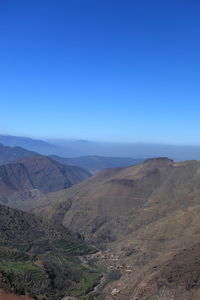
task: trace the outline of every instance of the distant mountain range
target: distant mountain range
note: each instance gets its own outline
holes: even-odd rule
[[[39,140],[23,137],[19,137],[4,135],[0,135],[0,143],[12,147],[19,146],[28,150],[39,153],[45,155],[54,155],[63,157],[67,158],[85,156],[95,156],[118,157],[128,157],[136,159],[156,157],[162,157],[164,156],[169,157],[176,161],[187,160],[191,160],[193,159],[200,160],[200,146],[184,145],[171,145],[144,143],[122,143],[102,142],[98,142],[83,140],[77,140],[73,141],[69,140],[51,140],[45,141]]]
[[[142,159],[125,158],[121,157],[112,157],[92,156],[86,156],[70,158],[63,158],[58,156],[52,155],[50,157],[55,160],[67,165],[72,165],[81,167],[85,169],[94,174],[102,170],[107,168],[124,167],[137,164],[142,162],[144,160]]]
[[[46,142],[41,140],[33,139],[25,137],[21,137],[5,135],[0,135],[0,143],[7,146],[12,147],[21,147],[31,151],[39,153],[45,155],[56,153],[56,151],[59,151],[59,149],[56,145],[52,144]]]
[[[92,156],[88,156],[69,158],[64,158],[59,156],[53,155],[49,155],[49,157],[63,164],[76,166],[84,169],[94,174],[95,173],[106,168],[120,167],[132,165],[139,163],[143,161],[143,159],[138,159],[118,157],[110,157]],[[0,164],[5,164],[22,158],[27,157],[38,155],[40,155],[39,153],[28,150],[18,146],[12,147],[7,146],[0,144]]]

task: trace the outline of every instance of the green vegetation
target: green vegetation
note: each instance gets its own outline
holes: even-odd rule
[[[29,261],[25,262],[25,261],[20,262],[20,261],[13,262],[11,261],[1,261],[0,264],[0,269],[1,271],[5,271],[17,273],[22,273],[31,272],[33,276],[33,274],[40,273],[40,268],[39,268],[35,266]]]
[[[107,274],[107,277],[108,281],[112,281],[119,280],[120,279],[122,275],[120,271],[121,270],[116,269],[111,271]]]
[[[16,248],[20,251],[27,252],[29,251],[32,245],[33,244],[27,243],[18,243],[20,244],[16,244]]]
[[[65,252],[57,254],[53,253],[48,253],[41,255],[45,264],[45,267],[47,270],[51,268],[51,272],[53,272],[59,280],[59,285],[62,281],[62,275],[67,271],[68,276],[70,276],[71,280],[71,287],[66,289],[65,290],[65,294],[68,294],[72,296],[79,296],[81,300],[85,300],[90,299],[88,294],[99,282],[101,276],[100,272],[90,269],[82,265],[80,259],[75,256],[67,256]],[[56,270],[53,270],[54,266],[56,266]]]
[[[0,266],[2,262],[4,262],[9,261],[14,262],[18,261],[25,262],[30,260],[30,256],[26,253],[19,251],[11,251],[3,249],[0,249]]]
[[[93,288],[95,286],[98,284],[100,277],[101,276],[97,273],[89,273],[84,275],[86,276],[84,277],[83,277],[73,290],[71,293],[71,295],[76,296],[80,296],[85,295],[90,292]]]
[[[104,300],[104,295],[100,295],[96,297],[96,300]]]
[[[79,256],[97,251],[92,247],[82,240],[75,234],[65,228],[61,225],[56,225],[55,222],[46,222],[32,215],[6,207],[0,206],[0,237],[1,241],[0,248],[0,288],[2,288],[8,293],[13,293],[19,295],[28,295],[35,299],[43,299],[48,300],[61,299],[66,295],[80,295],[80,300],[90,300],[88,293],[97,284],[101,273],[83,265]]]
[[[101,274],[90,269],[82,265],[80,260],[77,256],[71,255],[72,256],[67,255],[65,250],[63,251],[58,248],[56,252],[55,249],[41,254],[34,254],[26,253],[15,250],[10,251],[6,250],[0,250],[0,273],[3,274],[6,284],[11,285],[16,294],[27,294],[35,297],[41,294],[52,300],[54,299],[54,295],[63,295],[80,296],[80,300],[89,300],[91,299],[90,295],[87,295],[99,281]]]
[[[59,248],[65,250],[66,254],[71,255],[82,255],[88,253],[93,253],[97,250],[95,248],[90,246],[83,242],[72,242],[64,240],[56,240],[51,244],[57,248]]]

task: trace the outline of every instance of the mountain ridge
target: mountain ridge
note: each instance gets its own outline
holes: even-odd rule
[[[30,151],[21,147],[17,146],[13,147],[6,146],[2,144],[0,144],[0,165],[2,164],[6,164],[19,159],[30,156],[37,155],[38,155],[36,152]]]

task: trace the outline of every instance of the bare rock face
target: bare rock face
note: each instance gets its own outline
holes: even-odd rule
[[[166,157],[157,157],[159,158],[154,158],[146,159],[144,162],[144,163],[149,164],[154,164],[158,166],[172,165],[173,164],[173,160],[170,159]]]
[[[112,290],[111,295],[113,296],[117,296],[120,292],[120,290],[115,288],[115,289]]]

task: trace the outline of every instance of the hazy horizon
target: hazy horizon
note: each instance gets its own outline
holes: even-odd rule
[[[19,146],[25,149],[30,150],[43,155],[56,155],[60,157],[70,158],[71,157],[96,156],[130,158],[143,160],[147,158],[160,157],[167,157],[175,161],[192,160],[200,160],[200,145],[180,145],[148,143],[139,143],[107,142],[98,141],[78,140],[57,140],[33,139],[29,137],[24,137],[5,135],[0,135],[0,144],[12,147]]]
[[[95,139],[87,139],[83,137],[67,137],[59,138],[53,137],[51,138],[43,136],[25,135],[18,135],[10,133],[6,133],[0,132],[0,136],[10,137],[25,138],[36,140],[44,141],[46,142],[60,144],[58,143],[76,142],[95,143],[114,144],[118,144],[137,145],[152,145],[171,146],[180,146],[191,147],[195,146],[198,147],[200,146],[200,142],[198,143],[174,143],[150,141],[125,141],[117,140],[111,141],[107,140]]]

